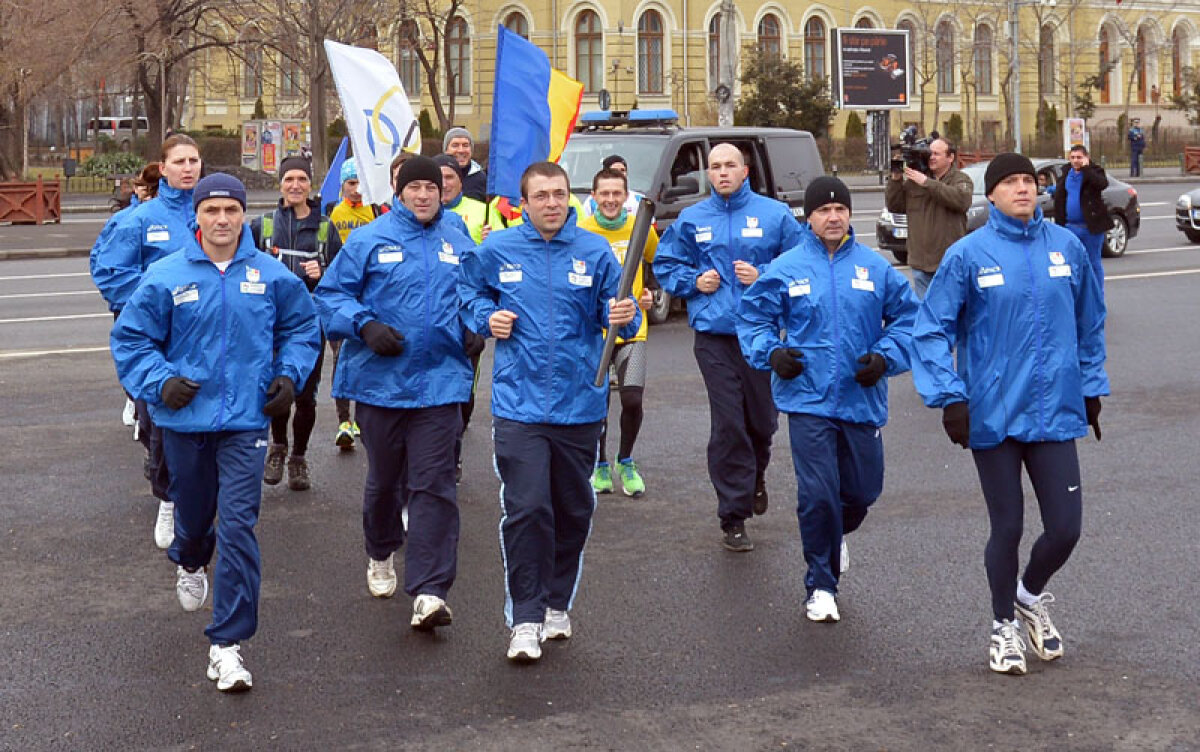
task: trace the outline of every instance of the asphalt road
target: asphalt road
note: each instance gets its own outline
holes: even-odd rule
[[[577,634],[566,644],[548,645],[541,663],[521,668],[506,662],[497,496],[485,407],[466,434],[459,577],[450,597],[456,624],[431,638],[408,629],[409,599],[373,600],[366,593],[359,510],[366,457],[334,452],[332,404],[322,399],[311,457],[315,488],[304,494],[266,488],[258,531],[265,561],[260,631],[244,649],[256,688],[243,696],[221,696],[204,677],[207,611],[186,615],[174,601],[174,569],[150,539],[155,508],[141,477],[139,448],[118,420],[122,401],[107,352],[108,313],[90,287],[84,258],[0,263],[0,427],[7,439],[0,460],[0,652],[6,663],[0,690],[0,749],[374,748],[449,749],[1193,749],[1200,741],[1195,685],[1200,676],[1200,600],[1195,448],[1200,441],[1200,340],[1195,333],[1200,247],[1187,244],[1168,219],[1178,186],[1147,186],[1142,232],[1125,258],[1107,260],[1109,374],[1115,389],[1102,414],[1105,440],[1080,442],[1086,504],[1084,536],[1071,562],[1050,585],[1067,657],[1020,678],[992,675],[985,666],[989,609],[982,560],[987,521],[970,456],[944,439],[936,412],[922,408],[907,376],[893,379],[885,494],[851,544],[853,567],[843,580],[840,625],[813,625],[803,618],[803,563],[792,502],[793,479],[782,426],[768,479],[772,508],[748,526],[758,550],[744,556],[723,551],[705,466],[707,410],[686,324],[678,318],[652,331],[645,423],[636,453],[650,489],[645,498],[601,497],[573,619]],[[856,196],[857,231],[867,240],[880,195]],[[1028,504],[1026,549],[1039,528],[1033,502]]]

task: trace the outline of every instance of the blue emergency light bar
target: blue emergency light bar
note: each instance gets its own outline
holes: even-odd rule
[[[655,109],[653,110],[638,110],[622,111],[608,110],[592,111],[581,113],[577,124],[580,129],[610,128],[620,126],[643,127],[666,126],[677,125],[679,118],[678,114],[672,109]]]

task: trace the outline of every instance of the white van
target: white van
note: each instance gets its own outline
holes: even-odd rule
[[[96,142],[100,136],[107,137],[118,143],[122,150],[127,150],[132,146],[133,130],[133,118],[126,116],[104,116],[93,119],[88,122],[86,138],[90,142]],[[148,119],[144,117],[137,117],[137,130],[139,135],[145,135],[148,131]]]

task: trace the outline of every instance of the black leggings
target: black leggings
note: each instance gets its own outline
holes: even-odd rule
[[[291,454],[298,457],[304,456],[316,421],[316,395],[321,376],[326,341],[322,338],[320,350],[312,372],[300,393],[295,398],[294,412],[291,418],[293,437]],[[271,420],[272,442],[287,446],[289,415],[285,415]]]
[[[631,454],[643,421],[643,387],[630,386],[619,388],[619,395],[621,404],[619,449],[617,456],[618,460],[630,458]],[[607,455],[606,442],[608,430],[608,418],[606,414],[602,427],[599,443],[599,462],[607,462]]]
[[[1021,465],[1025,466],[1038,500],[1044,531],[1034,544],[1022,581],[1029,592],[1036,595],[1042,592],[1052,575],[1066,563],[1080,536],[1082,517],[1082,497],[1078,459],[1074,441],[1024,443],[1009,438],[997,447],[973,452],[991,523],[991,532],[985,551],[985,563],[992,596],[994,617],[998,620],[1011,620],[1014,616],[1014,602],[1016,598],[1019,549],[1023,528],[1024,505],[1021,478]]]

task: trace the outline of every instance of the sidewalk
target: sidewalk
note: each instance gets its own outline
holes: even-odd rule
[[[63,194],[61,200],[62,214],[91,213],[103,213],[110,212],[110,194]],[[248,211],[260,211],[272,208],[276,205],[280,198],[279,192],[274,190],[248,190],[247,195]]]
[[[1143,177],[1128,178],[1128,166],[1107,170],[1108,175],[1131,185],[1146,184],[1164,184],[1179,183],[1200,186],[1200,175],[1183,173],[1178,166],[1166,167],[1143,167]],[[881,192],[884,188],[877,173],[841,173],[837,175],[854,191],[863,192]]]

